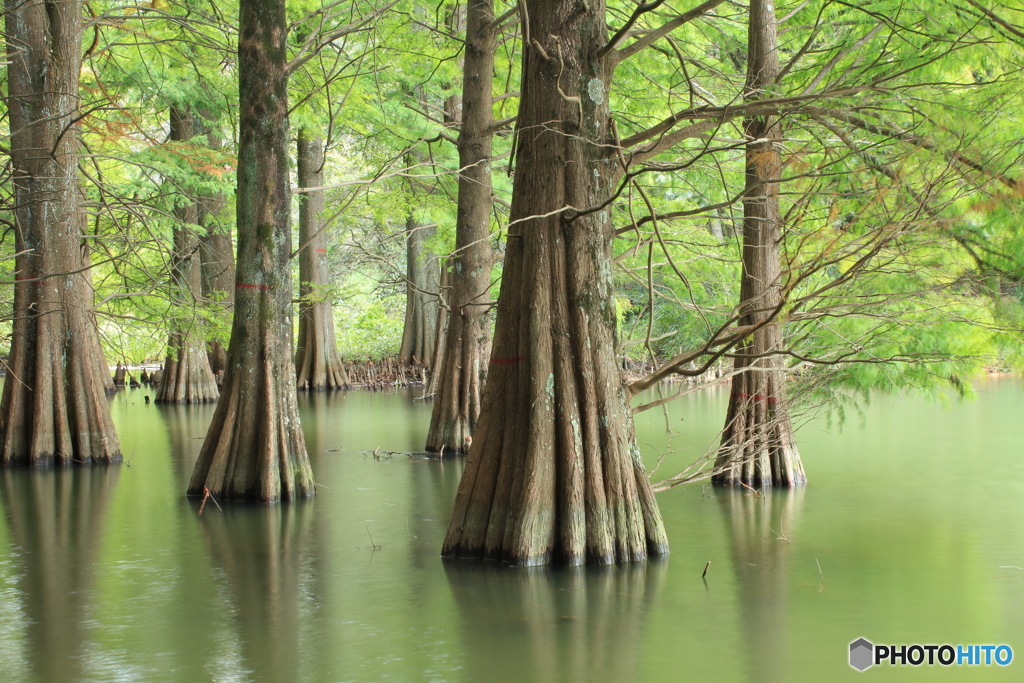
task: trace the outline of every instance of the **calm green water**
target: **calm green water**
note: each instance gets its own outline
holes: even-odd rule
[[[443,563],[438,554],[462,464],[401,456],[378,461],[361,450],[418,451],[424,440],[430,407],[406,394],[355,393],[301,398],[302,417],[320,493],[312,503],[276,507],[207,508],[203,516],[182,495],[213,408],[169,408],[143,404],[141,391],[121,393],[112,404],[129,467],[61,472],[0,472],[0,681],[665,681],[1024,680],[1024,571],[1000,566],[1024,566],[1024,387],[1018,379],[981,382],[976,400],[949,404],[881,396],[841,431],[813,422],[799,433],[810,485],[801,491],[760,496],[695,484],[658,495],[674,552],[666,561],[622,568],[521,570],[467,562]],[[659,474],[670,474],[695,459],[712,441],[723,418],[725,390],[713,389],[640,416],[637,429],[651,466],[667,448],[666,423],[676,432]],[[1017,657],[1010,667],[876,668],[859,675],[847,665],[847,644],[861,635],[876,643],[1008,643]],[[710,559],[706,585],[699,575]]]

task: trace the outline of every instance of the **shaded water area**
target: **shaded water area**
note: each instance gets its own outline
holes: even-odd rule
[[[493,563],[443,562],[438,555],[463,462],[400,455],[379,459],[364,450],[416,451],[423,446],[430,407],[409,393],[356,392],[299,398],[319,493],[313,502],[275,507],[235,506],[220,512],[209,504],[203,515],[182,495],[214,408],[146,405],[138,389],[113,398],[114,417],[129,466],[48,472],[0,471],[0,681],[717,681],[834,681],[866,676],[879,680],[1020,680],[1024,659],[1024,569],[1024,472],[1024,387],[1018,379],[979,382],[975,400],[945,402],[879,396],[840,430],[818,420],[797,435],[811,484],[803,490],[759,495],[695,484],[658,494],[673,551],[666,561],[612,568],[512,569]],[[694,460],[712,441],[723,419],[727,389],[715,388],[638,416],[638,434],[650,467],[672,445],[658,475],[669,475]],[[1017,655],[1010,667],[933,667],[928,672],[878,667],[860,675],[847,665],[847,645],[861,635],[876,643],[1008,643]]]

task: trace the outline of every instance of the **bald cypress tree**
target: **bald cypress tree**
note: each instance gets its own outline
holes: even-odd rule
[[[777,115],[747,116],[744,125],[747,140],[740,312],[739,326],[758,325],[757,330],[738,347],[735,356],[732,389],[724,432],[715,465],[714,482],[727,485],[768,486],[794,486],[805,482],[803,467],[794,441],[785,384],[782,328],[776,317],[781,305],[781,261],[782,219],[779,203],[779,186],[782,168],[781,153],[782,127]],[[752,0],[750,7],[746,91],[747,101],[761,100],[776,83],[780,72],[774,7],[770,0]]]
[[[426,450],[454,454],[468,452],[480,410],[490,338],[490,288],[493,257],[490,238],[490,224],[492,184],[491,179],[493,77],[497,29],[494,25],[493,4],[490,0],[468,0],[466,14],[467,18],[460,131],[458,141],[460,171],[459,177],[455,252],[451,260],[448,326],[440,366],[434,373],[436,387]]]
[[[314,495],[314,483],[296,405],[295,371],[291,353],[292,315],[290,204],[288,137],[288,73],[286,69],[286,24],[284,0],[243,0],[240,5],[240,24],[238,53],[240,100],[237,205],[237,258],[234,315],[222,394],[190,481],[188,495],[203,495],[205,487],[216,496],[226,499],[250,499],[270,502]]]
[[[198,202],[187,198],[184,203],[174,207],[175,224],[173,234],[174,243],[171,282],[172,295],[181,312],[171,323],[171,330],[163,377],[154,400],[165,403],[194,403],[215,401],[219,393],[209,363],[201,318],[197,311],[202,294],[202,263],[199,237],[194,226],[198,224]],[[194,131],[194,117],[188,107],[170,106],[170,140],[186,143],[192,139]]]
[[[295,362],[297,374],[297,385],[300,390],[337,390],[348,386],[348,378],[336,345],[333,310],[328,294],[329,278],[327,267],[327,235],[323,220],[324,194],[322,189],[324,156],[322,139],[303,126],[299,131],[297,143],[297,169],[299,187],[308,188],[299,195],[299,252],[300,292],[298,338]]]
[[[447,556],[496,558],[524,566],[559,560],[570,564],[634,561],[669,550],[663,524],[637,446],[627,394],[615,360],[615,307],[612,295],[611,251],[614,231],[609,210],[581,211],[604,203],[623,174],[612,137],[607,95],[615,58],[600,48],[608,42],[603,1],[526,0],[523,17],[531,41],[525,49],[511,218],[494,341],[479,423],[458,493],[442,552]]]
[[[7,0],[5,15],[8,56],[7,100],[15,209],[16,278],[12,343],[0,409],[0,463],[32,465],[120,462],[121,452],[107,404],[92,311],[91,291],[83,265],[87,262],[78,207],[79,189],[77,180],[79,97],[82,43],[82,7],[80,1]]]

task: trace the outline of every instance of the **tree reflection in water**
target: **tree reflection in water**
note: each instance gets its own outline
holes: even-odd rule
[[[313,590],[314,571],[311,565],[311,525],[313,517],[313,502],[301,502],[272,506],[234,504],[220,512],[208,502],[200,524],[209,555],[214,566],[223,570],[230,594],[228,599],[237,632],[240,652],[249,680],[280,681],[298,680],[302,678],[304,658],[300,654],[304,621],[314,607]]]
[[[170,457],[174,469],[175,479],[182,492],[186,489],[201,448],[215,408],[215,404],[167,404],[163,403],[153,406],[161,415],[167,431]]]
[[[446,574],[463,623],[467,680],[511,680],[559,683],[570,681],[626,681],[642,679],[640,650],[647,618],[658,596],[667,566],[667,558],[618,566],[555,568],[544,567],[514,568],[490,561],[450,560],[445,563]]]
[[[19,584],[25,618],[26,656],[34,680],[58,683],[81,680],[85,671],[86,647],[90,633],[87,619],[93,598],[93,567],[102,533],[104,515],[120,472],[119,466],[98,466],[42,470],[0,470],[0,496],[21,569]]]
[[[716,494],[728,527],[732,558],[737,585],[737,599],[749,680],[769,682],[791,680],[793,672],[788,670],[784,653],[790,650],[786,646],[787,581],[792,543],[803,504],[804,487],[790,489],[766,490],[758,492],[739,489],[717,489]]]

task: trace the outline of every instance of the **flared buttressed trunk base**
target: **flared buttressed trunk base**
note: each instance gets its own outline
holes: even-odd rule
[[[476,311],[470,304],[465,311],[460,311],[456,305],[450,313],[443,357],[436,379],[436,387],[430,425],[426,442],[426,451],[451,455],[469,453],[480,412],[483,389],[484,369],[490,344],[489,320],[486,312]]]
[[[85,275],[77,168],[82,19],[81,2],[71,0],[61,3],[8,2],[5,17],[6,37],[13,57],[7,63],[7,97],[14,218],[16,268],[11,349],[0,407],[0,463],[7,465],[87,464],[117,462],[122,456],[105,395],[106,380],[90,301],[92,292]]]
[[[533,43],[524,56],[523,90],[518,119],[517,164],[506,255],[495,334],[480,420],[456,499],[443,550],[444,556],[497,558],[520,566],[559,561],[571,564],[635,561],[669,550],[662,520],[637,448],[630,408],[614,355],[615,316],[610,256],[614,230],[608,210],[578,215],[570,207],[598,206],[611,195],[622,170],[608,145],[607,75],[604,63],[594,56],[607,39],[603,3],[592,1],[584,12],[575,0],[527,1]],[[561,92],[591,94],[569,100]]]
[[[176,348],[166,358],[163,375],[155,399],[156,403],[204,403],[218,401],[219,391],[210,366],[204,343],[201,339],[189,334],[184,340],[176,341],[172,336],[172,345]]]
[[[713,479],[716,483],[754,487],[799,485],[805,482],[803,467],[794,442],[785,385],[783,328],[777,317],[784,306],[780,247],[783,235],[779,195],[782,165],[780,141],[784,134],[778,116],[747,117],[744,124],[747,139],[741,288],[739,326],[760,325],[735,355],[732,394]],[[751,0],[749,17],[747,100],[756,100],[775,85],[780,73],[774,5],[768,0]]]
[[[66,300],[62,303],[40,306],[39,315],[18,316],[15,321],[12,348],[0,408],[0,464],[42,467],[56,465],[117,463],[122,459],[119,443],[111,417],[98,362],[92,353],[93,345],[87,343],[86,327],[91,321],[89,315]],[[60,301],[59,297],[42,299],[49,302]],[[57,287],[46,287],[52,296]]]
[[[426,451],[456,454],[468,452],[479,415],[490,340],[490,290],[493,254],[490,239],[492,198],[491,163],[493,131],[492,110],[492,90],[496,42],[492,0],[473,0],[467,4],[467,21],[462,116],[458,145],[460,164],[455,253],[452,258],[448,326],[439,367],[434,369],[435,394]]]
[[[301,390],[321,391],[348,388],[349,381],[343,362],[337,350],[332,304],[329,298],[330,280],[327,265],[327,234],[323,221],[324,194],[322,190],[310,190],[299,195],[299,250],[300,292],[298,341],[295,357],[297,387]],[[323,185],[323,157],[322,140],[304,128],[299,131],[297,160],[299,187],[316,188]]]
[[[269,502],[312,496],[316,491],[296,405],[295,372],[291,354],[292,313],[290,203],[288,140],[288,78],[285,66],[287,33],[283,0],[243,0],[240,6],[239,57],[240,98],[237,210],[238,251],[234,316],[223,390],[189,484],[188,495],[201,496],[206,488],[219,499],[248,499]]]
[[[315,492],[313,477],[298,416],[290,359],[284,364],[268,359],[264,365],[237,360],[234,351],[236,344],[233,338],[223,391],[190,481],[188,496],[202,496],[206,488],[218,500],[250,500],[270,503],[313,496]]]
[[[805,484],[806,478],[800,456],[794,440],[783,383],[785,378],[781,368],[770,370],[749,370],[734,377],[726,424],[714,469],[713,482],[722,485],[761,488],[773,486],[789,487]]]

